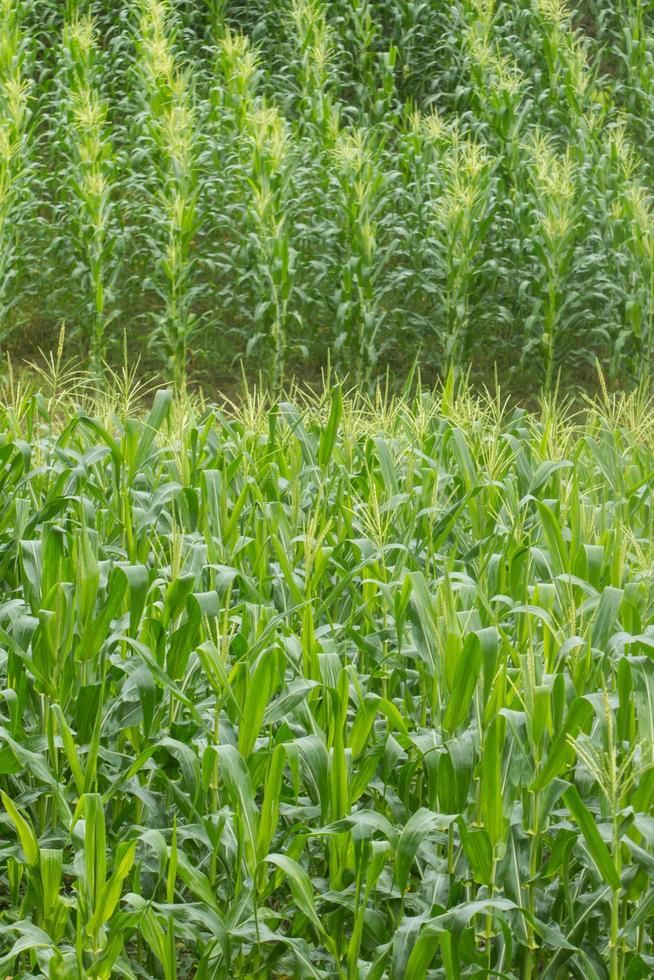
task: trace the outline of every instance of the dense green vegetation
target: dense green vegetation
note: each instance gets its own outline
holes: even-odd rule
[[[70,980],[463,980],[640,980],[654,975],[654,405],[651,397],[654,302],[654,2],[635,0],[382,0],[0,0],[0,980]],[[200,391],[233,391],[242,376],[262,379],[235,404],[207,402]],[[479,392],[491,376],[513,400]],[[35,366],[37,348],[57,351]]]
[[[432,377],[452,363],[486,375],[497,361],[508,383],[523,391],[552,385],[559,372],[577,384],[599,358],[611,388],[649,377],[654,331],[654,227],[650,189],[654,172],[654,12],[650,0],[580,0],[573,8],[560,0],[248,0],[0,0],[0,340],[19,353],[50,343],[65,321],[70,353],[82,353],[96,372],[107,357],[116,364],[127,331],[130,350],[174,380],[225,378],[241,357],[275,389],[293,371],[316,378],[329,359],[338,372],[366,385],[388,365],[401,374],[419,350],[424,371]]]
[[[547,401],[535,415],[452,389],[389,401],[345,400],[337,386],[318,404],[245,402],[240,409],[218,409],[159,390],[148,414],[138,411],[130,384],[113,381],[101,395],[55,369],[38,394],[16,386],[4,392],[0,414],[0,828],[0,976],[18,978],[336,978],[358,980],[481,977],[618,980],[651,976],[654,968],[654,690],[653,491],[654,409],[638,396],[602,400],[577,417]]]

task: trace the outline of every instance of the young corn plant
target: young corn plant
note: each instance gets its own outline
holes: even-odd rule
[[[627,924],[622,884],[622,877],[630,861],[629,849],[622,844],[627,834],[625,823],[631,795],[638,784],[644,768],[637,759],[641,748],[636,739],[626,747],[618,743],[614,710],[610,703],[609,693],[606,687],[603,692],[603,715],[599,718],[601,730],[593,736],[584,734],[569,739],[582,769],[597,785],[600,798],[600,813],[603,824],[611,831],[606,836],[610,843],[610,851],[595,828],[593,819],[574,785],[567,792],[567,802],[581,828],[592,858],[611,888],[610,903],[610,924],[608,944],[609,973],[611,980],[617,980],[624,974],[627,945],[625,934]],[[578,782],[584,778],[580,772]],[[624,702],[621,706],[624,716]]]
[[[476,396],[452,376],[439,392],[344,396],[341,386],[278,404],[254,393],[227,410],[190,394],[158,390],[148,408],[129,377],[70,381],[54,357],[51,374],[2,388],[0,478],[6,503],[0,519],[0,681],[1,888],[0,959],[7,975],[231,978],[237,976],[432,977],[472,974],[537,977],[646,975],[653,952],[651,895],[654,711],[651,447],[654,443],[653,405],[644,392],[590,400],[583,416],[549,397],[532,413],[492,396]]]

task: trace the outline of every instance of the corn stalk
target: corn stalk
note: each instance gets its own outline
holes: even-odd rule
[[[156,320],[156,328],[149,341],[164,356],[167,375],[178,385],[185,385],[187,374],[190,341],[196,326],[193,305],[196,289],[194,282],[195,261],[192,247],[201,220],[197,209],[198,189],[198,168],[196,138],[196,113],[190,73],[177,65],[169,7],[165,0],[140,0],[135,41],[138,56],[137,67],[143,102],[141,124],[149,140],[149,153],[152,170],[148,216],[152,223],[152,230],[145,229],[149,250],[156,263],[157,273],[155,288],[163,307]]]
[[[98,91],[98,48],[96,28],[89,14],[76,16],[65,24],[62,43],[63,78],[62,102],[66,109],[62,142],[68,165],[67,189],[75,204],[75,214],[70,223],[80,278],[86,295],[85,305],[88,318],[84,331],[88,336],[88,350],[90,369],[97,375],[101,374],[107,346],[107,331],[111,321],[111,285],[115,275],[117,233],[112,195],[114,172],[113,149],[109,133],[108,110]]]
[[[28,131],[30,117],[29,84],[25,74],[25,41],[22,30],[20,4],[15,0],[2,0],[0,7],[0,338],[5,338],[12,329],[11,314],[20,297],[18,290],[21,245],[20,240],[22,214],[25,209],[25,182],[29,172]]]

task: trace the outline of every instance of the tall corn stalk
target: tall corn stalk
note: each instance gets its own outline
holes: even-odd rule
[[[548,86],[548,114],[552,123],[568,133],[576,144],[582,139],[579,148],[583,150],[586,139],[592,137],[592,131],[602,110],[602,102],[593,102],[593,75],[588,62],[587,47],[580,35],[571,28],[572,13],[564,0],[537,0],[536,5],[540,29],[537,34],[538,52],[544,64]]]
[[[156,327],[150,338],[150,346],[163,352],[167,375],[180,387],[186,382],[190,341],[197,326],[192,306],[197,289],[194,285],[195,261],[192,247],[201,221],[197,207],[198,191],[198,154],[196,142],[197,117],[190,73],[180,68],[176,60],[168,0],[140,0],[136,33],[137,69],[143,106],[141,124],[147,135],[152,178],[149,188],[149,219],[153,226],[144,229],[149,251],[156,264],[154,287],[164,308],[156,317]]]
[[[416,109],[406,111],[398,152],[398,204],[402,214],[402,241],[396,254],[397,267],[404,275],[402,285],[402,306],[407,312],[403,319],[405,326],[414,331],[416,337],[421,337],[424,331],[430,330],[430,309],[433,304],[434,286],[433,270],[436,264],[431,231],[433,227],[432,206],[441,182],[438,164],[441,154],[441,138],[448,130],[436,110],[427,115]],[[434,136],[430,136],[430,123],[434,124]]]
[[[244,126],[248,113],[254,105],[262,73],[259,54],[246,36],[226,29],[220,40],[217,58],[217,69],[220,73],[221,84],[214,89],[214,111],[228,116],[232,127],[238,130]]]
[[[260,345],[268,356],[267,377],[272,392],[279,392],[284,382],[295,273],[296,252],[292,245],[288,213],[289,205],[290,154],[289,139],[283,118],[275,108],[263,103],[248,113],[245,123],[251,150],[250,194],[248,206],[252,245],[256,258],[258,275],[256,285],[257,300],[254,312],[255,332],[248,344],[250,350]]]
[[[620,63],[622,79],[618,85],[619,99],[628,116],[629,128],[640,151],[646,157],[650,170],[654,161],[652,155],[653,137],[647,121],[654,107],[654,35],[648,22],[646,5],[638,2],[620,3],[620,9],[615,12],[615,44]]]
[[[336,364],[342,370],[349,372],[365,386],[369,385],[378,356],[378,333],[383,317],[378,279],[380,270],[380,252],[377,235],[378,225],[377,219],[382,199],[384,176],[380,168],[376,147],[361,129],[341,133],[334,146],[333,154],[337,197],[337,219],[341,252],[340,277],[334,346]]]
[[[246,357],[257,353],[264,363],[267,382],[272,391],[280,391],[285,376],[296,269],[296,252],[293,246],[289,210],[291,206],[290,183],[293,173],[293,145],[287,124],[276,106],[270,104],[257,92],[261,74],[258,53],[244,36],[226,30],[221,40],[218,64],[219,82],[212,95],[212,111],[216,122],[218,142],[214,148],[215,166],[222,169],[221,207],[226,232],[234,243],[220,260],[227,274],[227,300],[243,319],[243,325],[238,328],[246,334]],[[239,285],[235,295],[229,295],[235,281]]]
[[[20,269],[20,222],[26,199],[26,180],[29,170],[28,147],[28,128],[30,116],[29,99],[29,85],[25,75],[25,40],[22,33],[20,3],[16,0],[1,0],[0,5],[0,340],[11,330],[11,312],[19,297],[17,286]]]
[[[113,314],[107,309],[111,301],[111,283],[115,279],[117,235],[114,203],[112,196],[115,164],[112,143],[108,131],[107,107],[98,91],[98,43],[94,23],[90,14],[70,19],[64,26],[62,48],[64,87],[61,97],[65,108],[65,129],[62,142],[68,165],[67,200],[60,205],[63,212],[71,197],[75,204],[75,213],[69,224],[81,281],[84,285],[88,338],[88,351],[91,370],[99,376],[106,353],[107,331]]]
[[[533,244],[539,264],[539,310],[534,315],[540,326],[540,351],[543,361],[543,372],[546,391],[551,389],[555,375],[560,348],[566,331],[566,311],[575,295],[567,289],[572,268],[576,242],[579,207],[575,183],[576,171],[571,155],[560,156],[554,150],[549,140],[537,134],[530,145],[531,161],[531,181],[536,203],[533,230]]]
[[[654,214],[651,196],[637,180],[632,180],[614,204],[614,213],[616,232],[616,246],[624,248],[629,258],[625,272],[625,312],[628,328],[622,335],[622,340],[627,342],[631,350],[631,370],[634,376],[649,386],[652,370],[652,359],[654,355]],[[616,352],[624,358],[626,352],[620,349]]]
[[[341,81],[341,100],[350,106],[355,120],[362,124],[390,123],[394,116],[396,94],[395,73],[397,58],[397,47],[387,40],[380,22],[384,5],[373,4],[367,0],[337,0],[329,6],[330,22],[333,26],[333,33],[337,71]]]
[[[296,48],[298,61],[297,70],[298,105],[297,109],[301,130],[311,135],[319,144],[326,145],[333,142],[339,128],[339,107],[332,93],[333,80],[330,67],[333,56],[333,38],[326,16],[326,8],[322,0],[292,0],[291,17],[293,28],[293,40]]]
[[[531,103],[526,97],[526,80],[514,60],[502,53],[493,37],[488,19],[473,21],[467,32],[469,67],[479,116],[487,122],[493,140],[497,142],[497,151],[509,175],[519,167],[519,135],[524,125]]]
[[[375,370],[362,362],[405,349],[405,337],[434,350],[433,365],[452,359],[486,368],[518,349],[531,378],[548,374],[541,318],[557,304],[558,361],[574,378],[575,361],[601,356],[613,382],[641,372],[639,318],[645,303],[636,269],[647,237],[613,166],[611,135],[619,119],[644,158],[637,177],[644,194],[651,180],[650,124],[654,54],[648,5],[631,0],[584,0],[579,13],[562,0],[503,3],[492,0],[457,0],[451,3],[287,0],[283,3],[170,0],[138,0],[128,18],[100,0],[0,0],[3,28],[1,50],[2,263],[4,323],[28,323],[24,338],[38,344],[82,297],[94,363],[101,362],[117,309],[129,310],[135,326],[155,321],[149,344],[182,384],[191,340],[212,317],[217,354],[205,366],[223,369],[248,346],[260,352],[275,386],[288,370],[291,349],[303,347],[320,369],[336,330],[340,366],[370,377]],[[551,217],[527,146],[529,126],[548,134],[559,157],[564,150],[575,166],[576,236],[562,300],[545,299],[556,275],[542,256],[567,252],[568,231]],[[439,118],[485,151],[491,173],[490,189],[443,164],[443,147],[429,146],[420,120],[434,119]],[[369,163],[334,167],[334,145],[350,130],[362,133]],[[272,142],[251,121],[273,107],[286,134],[282,156],[255,145]],[[358,340],[347,346],[361,324],[373,347],[371,358]],[[92,10],[96,37],[83,40]],[[477,241],[486,224],[485,199],[492,217],[482,244]],[[43,256],[27,256],[33,234]],[[26,98],[25,77],[33,78],[33,100]],[[61,24],[66,23],[62,69]],[[473,342],[490,323],[481,345]]]
[[[492,163],[483,148],[476,143],[464,140],[460,142],[456,141],[443,160],[444,177],[442,194],[434,203],[433,208],[443,281],[441,313],[438,326],[439,341],[445,369],[452,367],[458,373],[469,355],[474,312],[479,311],[478,296],[478,283],[484,260],[486,237],[492,218]]]

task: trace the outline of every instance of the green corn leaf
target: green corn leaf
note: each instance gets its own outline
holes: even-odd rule
[[[295,860],[285,855],[276,853],[267,855],[263,860],[278,867],[288,879],[290,888],[297,907],[310,921],[319,935],[324,935],[323,926],[316,912],[311,881],[306,871]]]
[[[466,639],[463,648],[457,657],[455,667],[450,697],[443,721],[443,726],[449,733],[453,733],[467,719],[472,699],[482,666],[483,656],[482,644],[477,633],[470,633]]]
[[[593,707],[590,701],[582,697],[573,699],[563,724],[556,735],[550,747],[544,764],[533,783],[531,788],[533,792],[538,792],[550,783],[561,772],[570,753],[569,738],[574,738],[593,714]]]
[[[123,883],[133,866],[136,851],[137,841],[131,842],[121,842],[118,846],[113,871],[108,881],[103,885],[94,908],[94,912],[87,926],[87,930],[92,936],[112,916],[120,898]]]
[[[33,828],[28,818],[24,817],[19,809],[3,791],[0,791],[0,795],[3,804],[15,828],[28,865],[35,867],[39,864],[39,858],[40,854],[38,842]]]
[[[563,793],[563,798],[567,806],[580,828],[592,859],[603,881],[610,885],[611,889],[618,890],[621,886],[621,882],[607,846],[602,839],[598,830],[594,816],[588,810],[575,786],[571,786]]]

